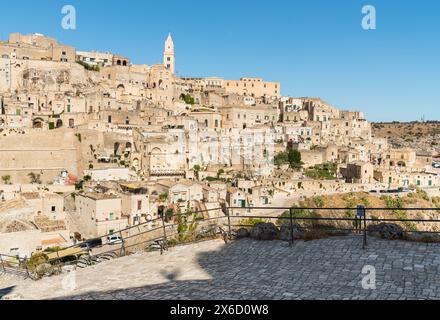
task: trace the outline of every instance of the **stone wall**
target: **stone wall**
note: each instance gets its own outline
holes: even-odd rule
[[[28,174],[32,172],[41,175],[41,179],[43,183],[52,182],[54,177],[58,176],[63,169],[76,175],[78,174],[76,145],[77,141],[73,131],[58,129],[59,130],[44,131],[32,130],[27,134],[0,137],[1,141],[0,146],[0,176],[11,175],[11,183],[29,183],[29,179]]]

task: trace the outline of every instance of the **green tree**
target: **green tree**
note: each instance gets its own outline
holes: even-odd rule
[[[274,164],[277,166],[283,165],[284,164],[289,163],[288,152],[280,152],[274,156]]]
[[[301,168],[302,164],[303,164],[301,160],[301,154],[298,150],[290,149],[288,152],[288,160],[289,164],[292,169],[297,169]]]
[[[198,165],[194,165],[193,169],[194,173],[195,177],[196,175],[197,180],[199,180],[199,173],[201,169],[202,168]]]

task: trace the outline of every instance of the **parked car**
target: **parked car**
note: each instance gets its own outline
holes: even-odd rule
[[[122,241],[121,237],[114,235],[110,235],[108,236],[107,237],[107,243],[110,244],[118,244],[122,243]]]
[[[409,193],[413,193],[417,191],[416,190],[415,188],[411,188],[401,187],[400,189],[399,187],[399,192]]]
[[[103,242],[102,244],[102,239],[100,238],[94,238],[96,239],[92,239],[88,240],[85,242],[89,249],[91,249],[97,247],[102,246]]]

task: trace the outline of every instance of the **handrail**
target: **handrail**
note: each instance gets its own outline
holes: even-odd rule
[[[438,212],[440,208],[362,208],[363,212],[362,217],[310,217],[297,215],[295,210],[328,211],[352,211],[357,212],[358,207],[354,208],[278,207],[226,207],[221,207],[174,214],[166,216],[164,211],[162,216],[143,223],[128,227],[117,231],[122,241],[121,247],[112,248],[112,244],[107,242],[94,247],[89,250],[89,256],[97,256],[112,252],[116,254],[119,249],[121,255],[130,254],[132,248],[142,246],[147,243],[151,243],[159,239],[169,240],[178,235],[183,235],[196,232],[198,226],[202,227],[215,224],[217,226],[228,226],[227,234],[231,237],[232,233],[232,227],[251,227],[252,225],[241,222],[237,223],[230,220],[239,219],[263,219],[271,221],[287,221],[286,227],[290,226],[292,238],[289,242],[293,245],[293,235],[294,221],[310,222],[345,222],[353,225],[353,228],[341,225],[307,224],[303,228],[330,228],[336,231],[342,231],[364,233],[364,248],[366,244],[367,223],[394,222],[406,223],[411,222],[418,223],[440,223],[440,219],[390,218],[377,218],[367,217],[366,212],[371,211],[375,212],[380,211],[406,211],[410,212],[421,211],[434,211]],[[30,275],[27,267],[28,259],[6,254],[0,254],[0,271],[7,272],[6,268]],[[214,217],[209,217],[182,222],[187,225],[196,222],[195,230],[178,230],[179,224],[175,219],[180,216],[193,216],[203,212],[219,211],[224,214]],[[63,262],[62,251],[81,247],[92,240],[101,239],[111,234],[107,234],[56,250],[57,256],[51,263],[59,267],[75,263],[75,261]],[[243,210],[253,211],[284,210],[285,216],[269,216],[260,214],[244,215]],[[423,234],[433,234],[438,232],[426,230],[416,232]],[[163,222],[155,227],[149,226],[155,222]],[[159,233],[150,238],[143,236],[155,233]],[[359,222],[363,220],[363,228]],[[98,253],[98,249],[106,250]],[[235,215],[231,214],[235,210]]]

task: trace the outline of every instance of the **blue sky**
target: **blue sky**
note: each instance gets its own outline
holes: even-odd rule
[[[231,0],[215,1],[199,0],[171,1],[129,0],[125,1],[83,0],[22,0],[3,4],[0,13],[0,39],[6,39],[11,32],[32,33],[37,32],[57,38],[61,43],[72,45],[79,50],[110,51],[128,56],[135,63],[151,64],[161,62],[164,42],[168,32],[172,32],[176,49],[176,71],[181,76],[216,76],[233,79],[245,76],[258,76],[270,81],[281,81],[282,95],[297,96],[318,96],[342,109],[358,109],[364,111],[368,119],[373,121],[418,120],[424,115],[425,119],[440,120],[440,104],[437,93],[440,88],[440,1],[434,0],[271,0]],[[368,4],[375,5],[377,12],[377,30],[364,31],[361,26],[361,8]],[[77,30],[65,30],[61,28],[61,7],[66,4],[74,5],[77,11]]]

